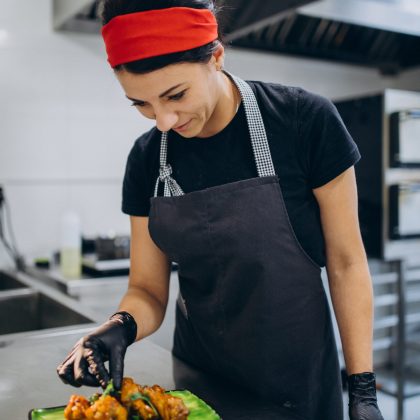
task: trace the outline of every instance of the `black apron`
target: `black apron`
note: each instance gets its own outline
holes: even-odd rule
[[[271,400],[307,420],[341,420],[343,416],[340,369],[329,307],[320,274],[321,270],[305,252],[297,240],[288,217],[278,178],[274,170],[265,129],[255,96],[247,82],[228,74],[240,91],[245,110],[258,173],[258,177],[230,183],[184,194],[181,188],[171,176],[172,170],[167,161],[167,132],[162,133],[160,155],[160,173],[151,203],[149,229],[152,239],[170,260],[179,263],[180,294],[177,301],[176,324],[173,352],[175,356],[203,370],[218,374],[248,389],[253,393]],[[164,196],[158,196],[159,181],[164,183]]]

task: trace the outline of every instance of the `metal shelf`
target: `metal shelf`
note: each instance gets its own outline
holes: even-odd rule
[[[389,284],[395,284],[398,280],[398,278],[397,273],[392,272],[390,273],[385,273],[372,275],[372,280],[373,286],[377,286]]]
[[[377,286],[389,284],[394,284],[398,282],[398,277],[397,273],[393,272],[387,272],[389,273],[384,273],[372,275],[372,280],[373,286]],[[411,283],[420,282],[420,270],[416,269],[411,269],[407,272],[405,280],[407,284]]]
[[[375,297],[374,302],[375,307],[381,307],[385,306],[396,305],[398,302],[398,295],[394,293],[389,293],[391,294],[384,294],[377,297]]]
[[[383,350],[389,349],[392,345],[394,341],[390,338],[387,337],[383,338],[374,340],[373,345],[373,349],[374,351]]]
[[[398,390],[397,383],[395,380],[395,372],[389,369],[383,368],[377,368],[375,370],[377,386],[377,390],[394,397],[398,397]],[[404,399],[416,397],[416,396],[420,395],[420,387],[419,376],[418,372],[410,372],[408,369],[405,375],[405,390],[403,396]]]
[[[420,350],[420,332],[408,332],[408,326],[420,325],[420,311],[407,314],[407,303],[420,302],[420,289],[412,285],[420,280],[420,270],[409,270],[406,262],[402,260],[392,262],[391,267],[396,277],[395,287],[396,293],[384,293],[375,299],[375,307],[385,307],[391,305],[395,305],[395,314],[387,315],[374,322],[374,330],[394,327],[395,335],[374,341],[374,349],[390,350],[390,356],[395,355],[388,364],[392,369],[375,368],[378,390],[396,398],[397,402],[397,420],[404,420],[404,402],[407,398],[411,398],[420,395],[420,372],[416,371],[410,366],[416,363],[412,356],[409,357],[407,350]],[[380,275],[379,280],[382,285],[387,284],[391,287],[394,280],[391,275]]]
[[[380,319],[374,322],[374,330],[376,330],[386,328],[394,327],[398,325],[398,316],[396,315],[388,315],[390,316],[383,317]],[[415,324],[420,323],[420,313],[416,313],[412,314],[406,315],[406,325]]]
[[[398,294],[394,293],[390,293],[388,294],[384,294],[377,297],[375,297],[375,307],[381,307],[385,306],[396,305],[398,302]],[[407,293],[406,299],[406,303],[420,302],[420,291],[415,290],[417,291],[410,291],[408,295]]]

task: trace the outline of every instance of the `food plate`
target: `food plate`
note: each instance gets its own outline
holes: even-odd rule
[[[188,420],[221,420],[221,417],[217,414],[215,410],[194,394],[187,390],[174,390],[172,391],[167,391],[168,394],[181,398],[183,400],[189,411]],[[29,412],[29,420],[64,420],[64,412],[65,406],[35,409],[34,409]]]

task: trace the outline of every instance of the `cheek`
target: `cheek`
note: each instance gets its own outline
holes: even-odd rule
[[[205,100],[202,100],[197,104],[196,111],[198,115],[202,118],[206,118],[211,112],[211,108],[212,108],[210,103],[204,99]]]
[[[205,105],[201,102],[192,102],[178,108],[178,114],[181,119],[184,119],[188,117],[199,119],[203,118],[203,115],[207,113]]]
[[[155,119],[155,117],[153,111],[146,108],[145,109],[137,107],[137,111],[144,117],[148,119]]]

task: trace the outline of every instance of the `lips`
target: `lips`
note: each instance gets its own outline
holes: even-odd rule
[[[189,123],[192,120],[190,120],[185,123],[179,126],[174,128],[174,130],[181,130],[185,128],[186,128],[186,127]]]

